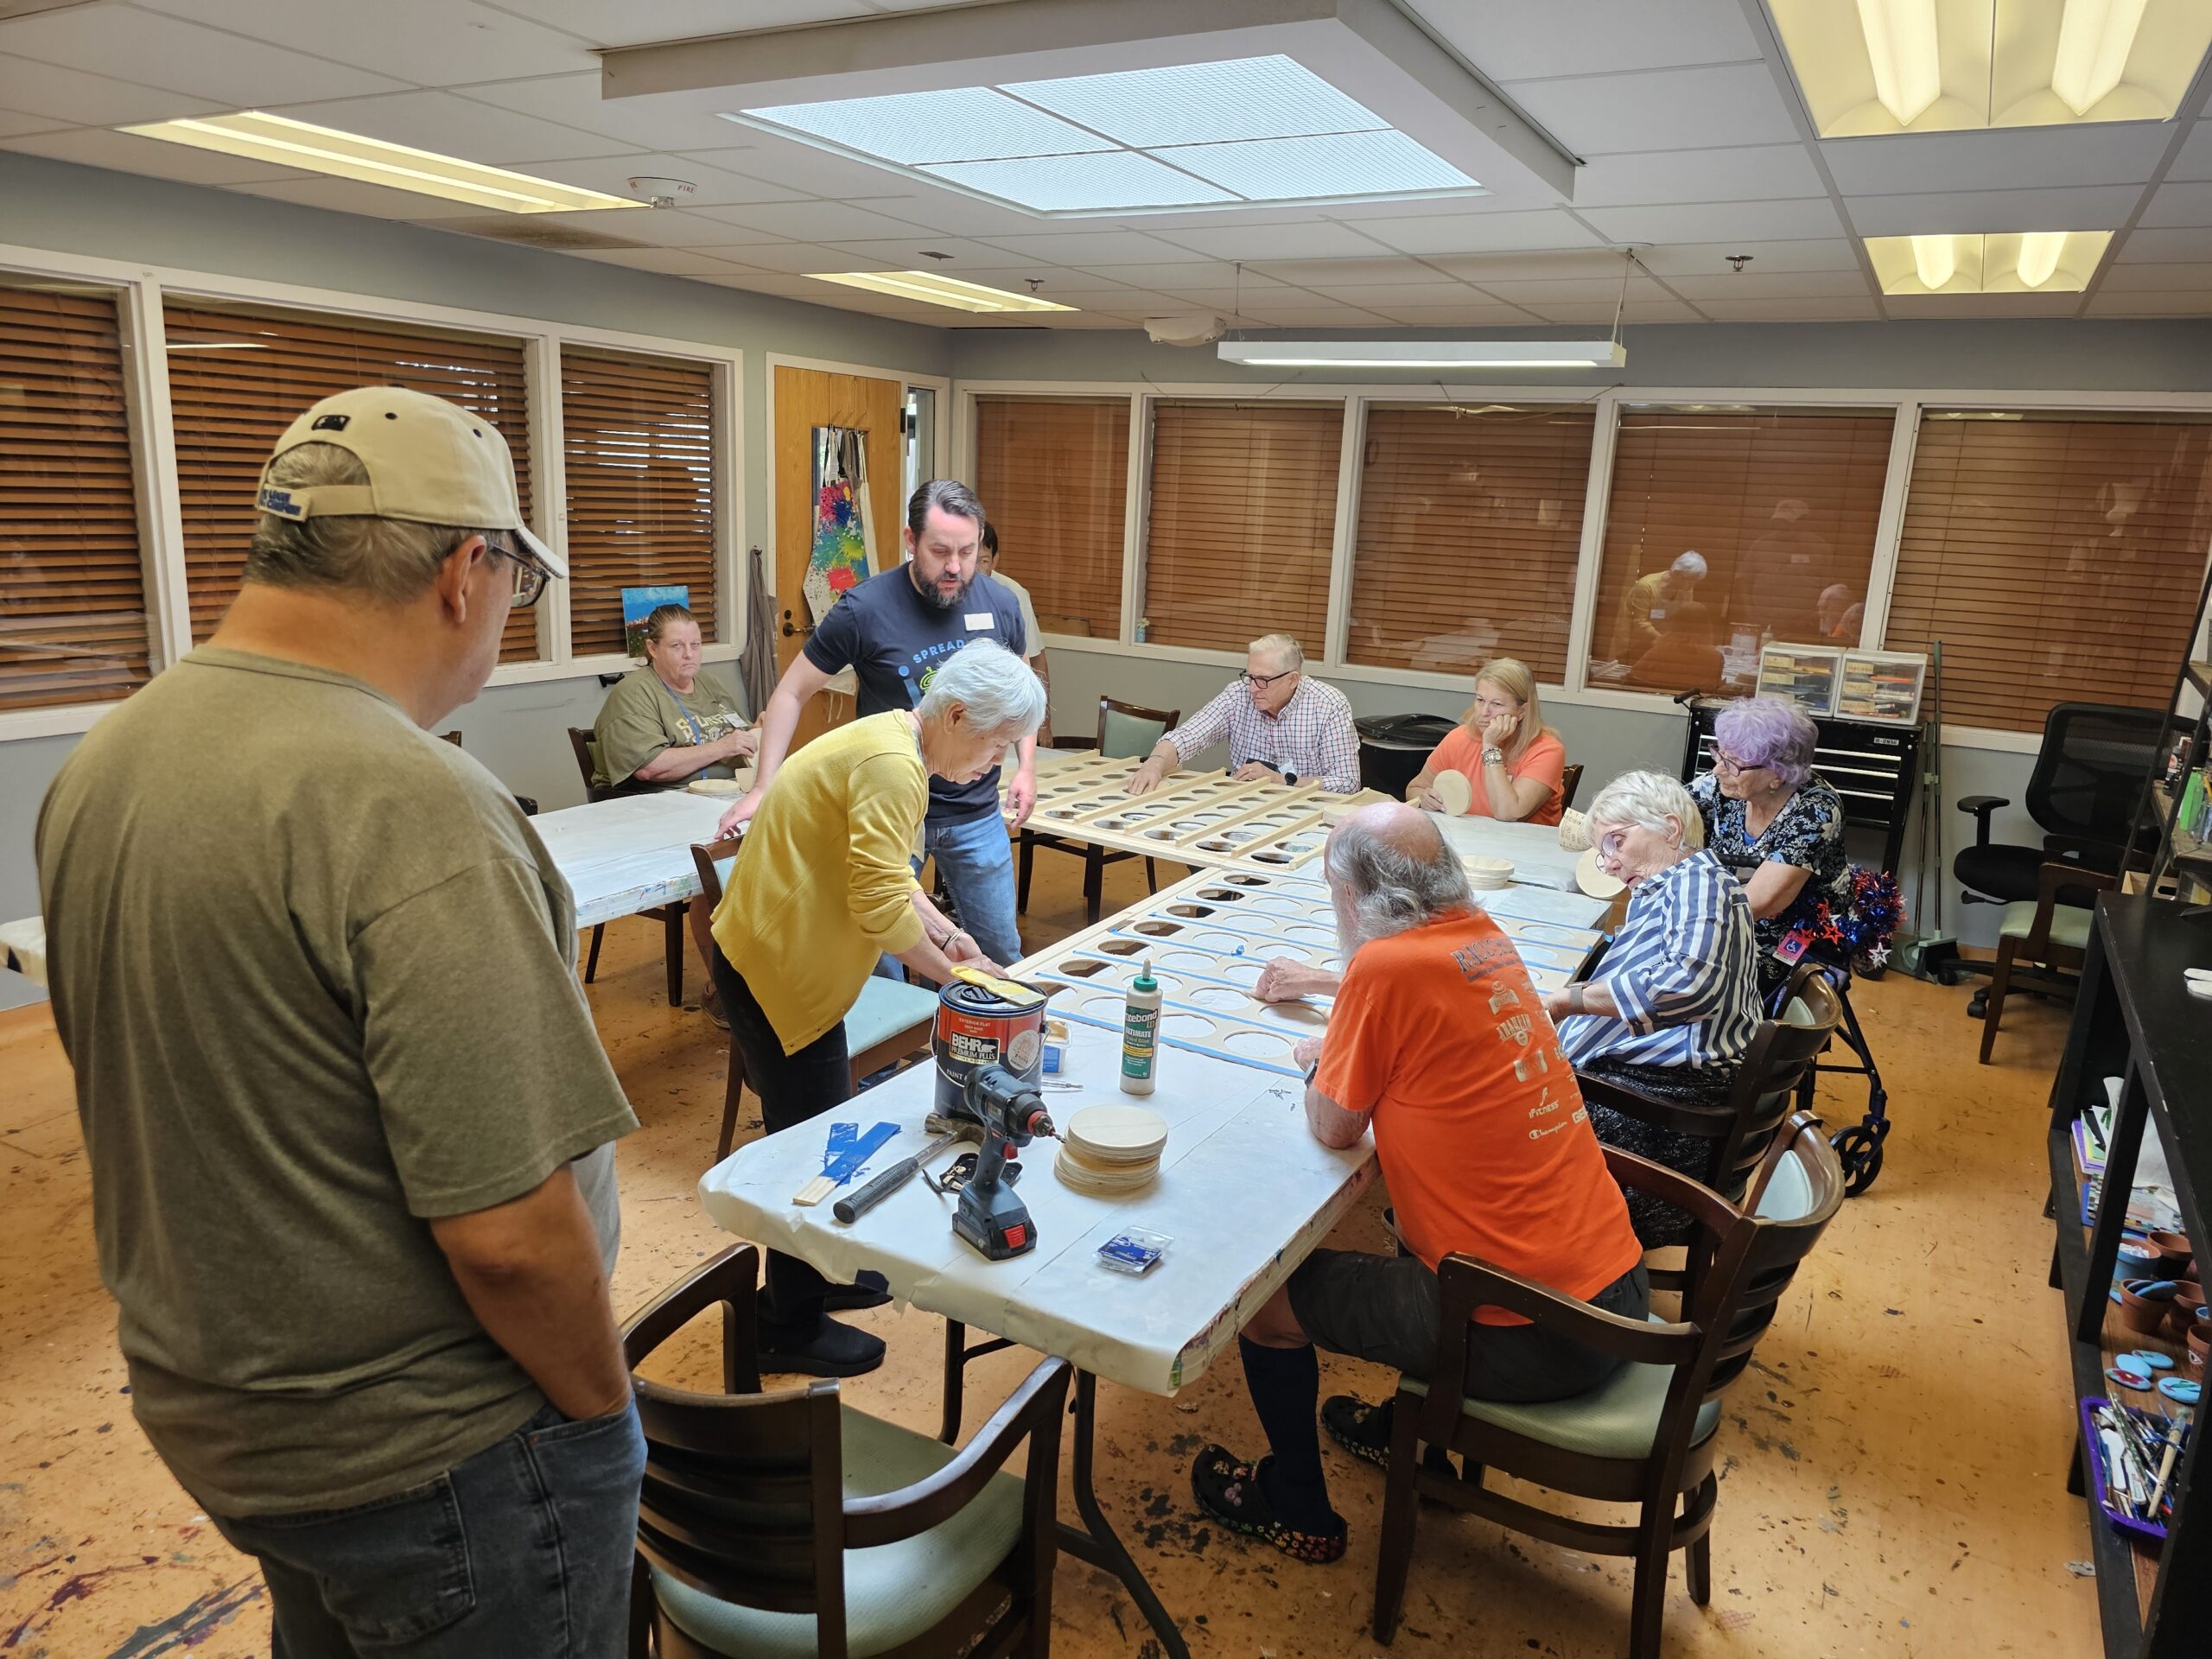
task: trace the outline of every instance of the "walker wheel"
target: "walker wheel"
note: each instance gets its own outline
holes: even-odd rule
[[[1845,1179],[1846,1196],[1857,1197],[1873,1183],[1883,1166],[1882,1135],[1865,1123],[1838,1131],[1829,1142],[1840,1159]]]

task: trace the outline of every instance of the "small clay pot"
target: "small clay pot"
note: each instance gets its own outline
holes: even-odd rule
[[[2120,1319],[2126,1328],[2141,1335],[2153,1335],[2162,1330],[2171,1311],[2174,1287],[2171,1281],[2152,1280],[2133,1280],[2121,1285]]]
[[[2156,1271],[2160,1277],[2178,1278],[2183,1276],[2193,1256],[2193,1248],[2185,1234],[2172,1232],[2152,1232],[2147,1235],[2146,1242],[2163,1258],[2162,1266]]]
[[[2176,1281],[2168,1322],[2169,1332],[2177,1341],[2183,1339],[2206,1303],[2205,1295],[2200,1285],[2190,1281]]]
[[[2147,1243],[2131,1239],[2123,1239],[2118,1246],[2115,1275],[2124,1282],[2129,1280],[2171,1276],[2160,1272],[2164,1260],[2161,1253]]]
[[[2212,1318],[2201,1313],[2186,1335],[2185,1343],[2190,1367],[2201,1374],[2204,1370],[2209,1350],[2212,1350]]]

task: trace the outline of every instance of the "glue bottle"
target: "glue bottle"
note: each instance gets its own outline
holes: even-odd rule
[[[1158,1042],[1158,1027],[1163,995],[1157,979],[1152,975],[1147,954],[1127,995],[1119,1087],[1125,1092],[1139,1096],[1151,1095],[1154,1089]]]

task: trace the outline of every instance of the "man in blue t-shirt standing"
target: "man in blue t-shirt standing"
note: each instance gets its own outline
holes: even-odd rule
[[[849,589],[827,613],[781,678],[761,719],[757,782],[721,818],[717,835],[728,835],[752,816],[785,757],[802,707],[836,673],[849,665],[856,673],[859,716],[916,707],[936,666],[973,640],[988,639],[1020,655],[1027,634],[1017,598],[977,570],[986,515],[973,492],[957,480],[937,480],[920,485],[909,502],[904,539],[907,562]],[[998,798],[999,769],[963,785],[932,775],[923,851],[934,858],[963,925],[984,956],[1003,966],[1020,957],[1012,849]],[[1019,745],[1019,768],[1007,795],[1014,828],[1024,823],[1035,803],[1034,738]]]

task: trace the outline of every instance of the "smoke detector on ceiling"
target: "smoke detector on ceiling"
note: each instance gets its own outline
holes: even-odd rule
[[[1192,347],[1217,341],[1227,332],[1228,320],[1212,312],[1198,312],[1144,320],[1144,326],[1152,342]]]
[[[630,192],[657,209],[677,207],[694,194],[696,188],[692,181],[648,175],[629,177],[626,182]]]

